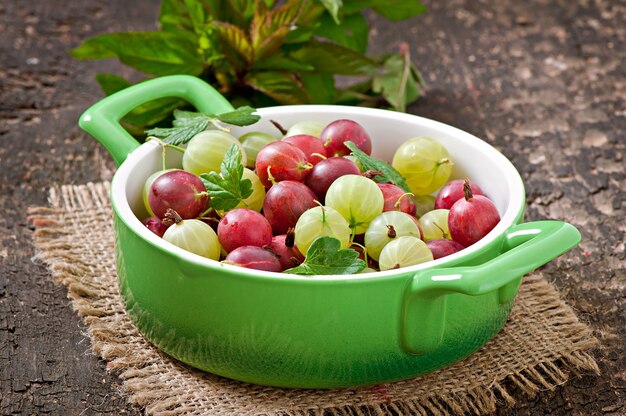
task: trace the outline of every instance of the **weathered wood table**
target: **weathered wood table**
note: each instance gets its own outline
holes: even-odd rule
[[[413,20],[395,24],[372,16],[371,52],[381,54],[409,41],[413,58],[427,80],[427,94],[408,111],[457,126],[487,140],[503,152],[521,172],[528,191],[527,220],[562,219],[579,226],[585,241],[577,248],[542,269],[582,319],[590,325],[603,345],[596,355],[603,375],[583,375],[552,391],[544,391],[532,399],[519,392],[515,409],[499,409],[499,414],[626,415],[626,318],[625,219],[626,179],[624,154],[626,142],[626,1],[529,0],[429,2],[430,12]],[[76,127],[77,116],[102,96],[93,76],[98,72],[133,73],[115,62],[76,62],[65,53],[89,36],[102,32],[153,29],[159,1],[0,1],[0,414],[101,414],[142,413],[128,405],[118,391],[119,381],[106,371],[106,364],[93,355],[82,324],[70,308],[65,289],[53,283],[46,268],[30,260],[34,253],[26,213],[27,206],[46,205],[46,191],[52,184],[78,184],[109,179],[115,167],[103,148]]]

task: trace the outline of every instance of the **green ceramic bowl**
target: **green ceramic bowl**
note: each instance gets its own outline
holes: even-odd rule
[[[148,231],[138,219],[146,215],[142,200],[142,188],[147,176],[161,168],[161,150],[155,142],[139,145],[119,124],[120,117],[139,105],[161,97],[176,96],[187,100],[201,111],[216,113],[232,110],[232,106],[211,87],[194,76],[170,76],[143,82],[100,101],[83,114],[79,124],[107,148],[120,166],[112,181],[111,198],[114,211],[117,264],[121,290],[130,316],[143,335],[164,352],[192,366],[225,377],[264,385],[306,388],[331,388],[372,384],[410,378],[449,365],[476,351],[502,328],[512,307],[522,276],[575,246],[580,240],[580,233],[571,225],[556,221],[522,223],[526,198],[522,181],[514,166],[497,150],[474,136],[444,124],[408,114],[365,108],[319,105],[260,108],[261,121],[249,129],[276,133],[269,120],[276,120],[286,127],[300,120],[315,120],[325,123],[342,118],[354,119],[365,127],[373,139],[373,155],[388,161],[401,142],[415,136],[429,136],[445,144],[455,163],[453,177],[471,177],[495,203],[503,219],[484,239],[454,255],[413,267],[362,275],[300,276],[250,270],[208,260],[175,247]],[[181,156],[174,151],[167,156],[171,168],[179,165]],[[235,129],[235,136],[247,129]]]

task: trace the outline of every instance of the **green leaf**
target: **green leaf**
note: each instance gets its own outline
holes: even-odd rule
[[[296,22],[291,28],[292,29],[285,38],[284,43],[287,44],[301,43],[308,42],[315,34],[316,29],[319,25],[319,21],[321,17],[327,15],[326,11],[322,5],[316,2],[310,2],[301,3],[301,11]]]
[[[305,26],[295,25],[289,33],[285,36],[283,44],[295,44],[308,42],[314,36],[317,29],[319,25],[317,23],[311,26]]]
[[[227,211],[235,207],[242,201],[252,194],[252,182],[248,179],[243,179],[243,175],[244,167],[241,162],[241,154],[238,145],[232,145],[226,153],[220,167],[221,173],[212,172],[200,174],[200,177],[206,188],[211,198],[210,204],[213,209],[220,211]]]
[[[306,11],[307,6],[301,0],[289,0],[279,7],[271,11],[269,18],[273,27],[285,26],[289,27],[295,24],[299,20],[302,13]]]
[[[373,179],[377,182],[387,183],[390,182],[400,187],[406,192],[410,193],[411,192],[405,180],[398,171],[388,164],[380,160],[373,158],[360,150],[353,142],[349,141],[343,143],[351,150],[351,154],[359,161],[365,171],[377,171],[382,173],[382,175],[375,176]]]
[[[279,51],[266,58],[255,62],[254,67],[255,69],[284,70],[297,72],[302,71],[312,71],[315,69],[312,65],[301,63],[293,59],[286,56],[281,52]]]
[[[146,73],[157,75],[186,74],[199,75],[203,69],[203,63],[197,53],[197,46],[189,41],[189,37],[170,32],[130,32],[128,33],[116,33],[100,35],[89,39],[76,49],[71,51],[72,56],[81,59],[102,59],[116,56],[125,64]]]
[[[342,19],[341,11],[343,4],[342,0],[320,0],[323,5],[336,23],[336,24],[340,24]]]
[[[147,127],[158,124],[171,117],[172,111],[185,104],[183,100],[169,99],[161,99],[152,101],[136,108],[121,119],[121,124],[134,136],[143,136]]]
[[[185,0],[185,4],[188,12],[195,31],[197,33],[201,32],[203,27],[206,22],[206,18],[207,18],[203,4],[203,2],[199,0]]]
[[[404,112],[407,104],[416,100],[420,95],[423,82],[417,71],[412,64],[408,50],[408,46],[404,46],[404,51],[399,54],[390,55],[384,62],[384,72],[374,77],[372,87],[374,93],[381,94],[396,110]]]
[[[222,41],[233,51],[239,55],[247,64],[251,64],[254,60],[254,51],[248,35],[240,28],[231,24],[223,22],[214,22],[218,34]],[[225,54],[229,55],[227,49]]]
[[[134,131],[138,134],[145,132],[146,126],[154,125],[170,117],[173,111],[180,107],[185,105],[185,101],[180,99],[172,98],[161,98],[163,99],[154,100],[135,108],[122,119],[123,124],[127,124],[132,125]]]
[[[383,4],[372,7],[374,11],[392,21],[398,21],[407,19],[423,13],[428,9],[419,1],[413,0],[390,0],[392,1],[380,2]]]
[[[388,103],[401,110],[420,93],[422,80],[414,66],[399,68],[397,58],[371,59],[366,56],[368,23],[364,13],[365,9],[372,9],[392,19],[411,17],[426,10],[419,1],[407,0],[161,0],[159,31],[102,34],[89,39],[69,53],[79,59],[105,59],[117,57],[120,61],[144,73],[159,76],[179,73],[196,75],[211,83],[231,101],[258,107],[285,104],[338,102],[357,105],[380,106]],[[182,100],[164,99],[147,103],[133,110],[122,119],[123,124],[139,134],[146,129],[145,124],[153,125],[172,115],[170,111],[182,105]],[[208,121],[196,120],[189,125],[176,119],[172,128],[152,130],[177,142],[187,140],[194,131],[214,125],[220,129],[218,117]],[[336,88],[334,77],[338,75],[354,76],[368,84],[367,88]],[[127,84],[125,80],[104,74],[98,79],[102,87],[109,94]]]
[[[190,140],[197,134],[207,129],[211,124],[224,129],[218,122],[221,122],[239,126],[244,126],[256,123],[260,118],[260,116],[253,114],[256,110],[248,106],[244,106],[233,111],[216,115],[188,111],[174,110],[174,116],[173,127],[169,128],[155,128],[145,131],[147,135],[156,137],[166,143],[174,145],[178,145],[186,143]]]
[[[96,75],[96,79],[104,93],[108,96],[129,86],[132,84],[124,78],[114,74],[101,73]]]
[[[256,1],[254,0],[230,0],[225,2],[222,0],[220,1],[226,4],[229,4],[230,8],[227,10],[231,12],[239,11],[242,17],[247,21],[252,18],[255,11],[255,7]],[[264,2],[266,6],[270,6],[268,2]],[[223,17],[223,15],[219,17]]]
[[[310,102],[314,104],[330,104],[334,102],[336,94],[335,82],[333,76],[329,74],[304,73],[300,75],[300,79],[306,92],[310,99]]]
[[[181,31],[193,31],[193,26],[190,17],[187,11],[186,5],[184,0],[162,0],[159,19],[162,30],[172,32]]]
[[[362,11],[371,7],[376,12],[389,19],[396,21],[410,18],[425,12],[427,9],[420,1],[412,0],[344,0],[343,12],[348,15]]]
[[[339,90],[334,100],[334,104],[345,105],[368,105],[373,106],[376,100],[372,92],[372,79],[367,79],[365,80],[351,85],[345,88]]]
[[[290,28],[284,26],[278,28],[270,35],[263,39],[261,43],[255,47],[254,56],[254,60],[256,61],[270,56],[277,51],[284,42],[285,37],[290,33]]]
[[[285,273],[307,275],[335,275],[356,274],[363,270],[366,266],[365,262],[358,258],[358,253],[352,249],[340,249],[340,243],[338,239],[331,237],[319,237],[313,242],[308,251],[305,261],[300,266],[286,270]]]
[[[134,134],[140,134],[145,130],[145,126],[155,124],[167,118],[175,109],[184,105],[186,101],[176,98],[164,98],[151,101],[135,108],[123,117],[122,124]],[[99,74],[95,77],[104,93],[108,96],[131,85],[131,83],[122,77],[112,74]]]
[[[70,55],[75,58],[83,60],[94,59],[104,59],[115,58],[116,54],[108,45],[106,38],[107,35],[97,35],[97,36],[87,39],[78,47],[69,51]]]
[[[376,68],[376,64],[371,60],[362,54],[356,51],[343,46],[327,42],[320,42],[312,41],[293,51],[288,55],[300,62],[308,64],[313,66],[317,72],[345,75],[363,75],[372,74]]]
[[[286,2],[278,8],[271,10],[262,3],[258,3],[250,26],[250,37],[254,53],[254,61],[269,57],[278,50],[283,43],[287,35],[291,32],[297,21],[303,9],[303,2],[291,0]]]
[[[186,143],[192,139],[197,134],[207,129],[210,124],[211,119],[202,115],[192,122],[189,122],[183,125],[167,128],[153,128],[145,131],[148,136],[154,136],[166,143],[174,145],[178,145]]]
[[[240,107],[233,111],[217,115],[216,118],[222,122],[238,126],[245,126],[253,124],[260,120],[260,116],[256,114],[252,114],[257,110],[253,108],[248,106]]]
[[[361,53],[367,52],[368,36],[368,26],[367,22],[362,14],[359,13],[346,16],[341,24],[336,24],[334,20],[328,15],[321,16],[320,23],[316,31],[316,35],[333,41],[338,44],[354,50]]]
[[[246,79],[246,84],[258,91],[272,98],[281,104],[296,104],[309,103],[310,99],[304,90],[302,83],[297,79],[293,73],[282,71],[264,71],[250,74]]]

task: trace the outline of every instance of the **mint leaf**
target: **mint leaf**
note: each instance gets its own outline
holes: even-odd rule
[[[124,78],[113,74],[104,73],[100,73],[96,75],[96,79],[104,93],[108,96],[116,92],[128,87],[132,85],[132,84]]]
[[[82,45],[70,52],[77,59],[102,59],[116,57],[125,64],[145,73],[161,76],[175,74],[184,74],[199,75],[204,70],[204,64],[201,58],[197,53],[197,45],[187,36],[182,34],[169,32],[130,32],[126,33],[114,33],[99,35],[86,40]]]
[[[393,106],[396,110],[404,112],[407,104],[416,100],[419,96],[424,83],[420,75],[412,64],[410,57],[409,48],[407,44],[402,44],[399,53],[388,56],[384,62],[384,72],[374,77],[372,87],[374,92],[383,96],[391,106]]]
[[[173,74],[192,74],[207,80],[231,102],[254,107],[262,107],[283,104],[337,103],[378,107],[390,105],[400,110],[421,92],[421,80],[417,71],[394,58],[369,57],[366,53],[371,10],[393,20],[409,18],[423,12],[425,8],[419,0],[315,0],[309,1],[287,0],[160,0],[158,29],[151,31],[101,34],[91,37],[69,53],[77,59],[115,59],[151,77]],[[184,103],[172,99],[152,102],[123,117],[122,124],[136,136],[159,124],[170,115],[173,107],[184,107]],[[212,126],[221,129],[221,119],[213,117],[208,121],[204,119],[181,120],[169,129],[156,129],[149,132],[175,143],[185,143],[196,133]],[[128,83],[121,78],[103,74],[98,81],[107,92],[118,90]],[[357,87],[348,86],[349,81],[335,78],[342,75],[359,77]],[[233,124],[250,122],[234,120]]]
[[[189,142],[195,135],[207,129],[211,121],[211,117],[201,114],[193,119],[189,120],[182,125],[175,126],[170,128],[155,128],[144,131],[149,136],[153,136],[158,138],[167,144],[178,145]]]
[[[174,116],[173,127],[169,128],[155,128],[144,131],[147,135],[156,137],[168,144],[177,145],[183,144],[189,141],[197,134],[207,129],[211,125],[216,125],[218,128],[225,129],[217,123],[222,122],[238,126],[244,126],[256,123],[261,118],[253,113],[257,110],[248,106],[244,106],[230,112],[224,113],[217,115],[178,110],[174,110]]]
[[[360,0],[356,1],[347,1],[343,8],[343,11],[347,16],[364,10],[368,8],[372,9],[377,13],[393,21],[397,21],[407,19],[423,13],[427,11],[427,7],[417,0]]]
[[[295,72],[298,71],[312,71],[315,69],[312,65],[301,63],[293,59],[288,57],[281,51],[277,51],[275,54],[254,63],[254,69],[261,70],[261,69],[270,70],[286,70]]]
[[[246,84],[252,88],[270,97],[281,104],[295,104],[310,103],[310,99],[300,81],[294,73],[286,71],[264,71],[250,74],[245,80]]]
[[[328,73],[342,75],[364,75],[373,74],[376,69],[376,63],[372,60],[364,55],[352,49],[334,43],[328,42],[311,41],[289,54],[290,57],[302,63],[308,64],[313,66],[317,72]]]
[[[332,17],[336,24],[341,24],[341,10],[343,6],[342,0],[319,0],[327,10]]]
[[[159,18],[160,27],[164,31],[176,32],[182,30],[191,32],[193,29],[193,25],[185,4],[184,0],[162,0],[160,9]]]
[[[285,270],[285,273],[305,275],[329,275],[356,274],[363,270],[366,266],[365,262],[357,257],[359,255],[355,250],[349,249],[340,249],[340,243],[338,239],[324,236],[316,239],[309,248],[305,261],[297,267]]]
[[[423,13],[428,9],[420,1],[412,0],[385,0],[377,3],[383,3],[372,7],[375,12],[393,21],[398,21],[410,18]]]
[[[200,177],[206,188],[211,198],[210,202],[213,209],[220,211],[227,211],[237,206],[240,202],[248,197],[252,194],[252,182],[248,179],[243,179],[243,175],[244,167],[241,162],[241,154],[238,145],[232,145],[226,153],[220,167],[221,173],[212,172],[200,174]]]
[[[368,25],[364,16],[359,13],[345,16],[342,23],[338,25],[329,15],[324,14],[320,20],[320,24],[315,31],[315,35],[331,40],[336,43],[354,50],[360,53],[364,53],[367,51],[368,39]]]
[[[230,63],[238,67],[241,65],[251,65],[254,61],[254,50],[247,33],[241,28],[232,24],[224,22],[214,22],[213,25],[222,42],[222,51],[227,57]]]
[[[184,100],[180,99],[167,97],[150,101],[135,108],[122,117],[121,123],[131,134],[139,136],[143,134],[146,125],[153,125],[165,119],[171,115],[173,110],[185,104]],[[104,93],[108,96],[133,84],[122,77],[112,74],[100,73],[95,77]]]
[[[335,85],[335,81],[333,76],[329,74],[303,73],[300,78],[302,84],[310,99],[310,102],[314,104],[321,104],[333,102],[337,93]]]
[[[257,110],[253,108],[248,106],[242,106],[231,112],[223,113],[216,116],[216,118],[222,122],[233,125],[240,126],[245,126],[253,124],[260,120],[260,116],[256,114],[252,114]]]
[[[376,182],[380,182],[385,183],[389,182],[398,186],[408,193],[411,192],[405,180],[398,171],[388,164],[380,160],[375,159],[363,152],[351,141],[348,141],[343,144],[351,150],[351,154],[359,161],[365,171],[377,171],[383,174],[382,175],[378,175],[373,178]]]

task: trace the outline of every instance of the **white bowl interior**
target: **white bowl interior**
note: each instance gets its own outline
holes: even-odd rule
[[[525,195],[522,181],[516,169],[504,156],[491,146],[474,136],[455,128],[439,122],[407,114],[375,109],[338,106],[311,105],[307,106],[284,106],[259,109],[261,120],[253,126],[232,128],[232,134],[237,136],[250,131],[261,131],[277,135],[277,130],[269,120],[275,120],[286,128],[299,121],[315,120],[326,124],[338,119],[352,119],[363,125],[372,140],[373,156],[389,162],[399,145],[412,137],[430,137],[442,143],[448,150],[454,165],[452,178],[469,178],[479,185],[496,206],[501,216],[501,221],[487,236],[467,249],[448,257],[401,270],[417,270],[439,264],[473,250],[479,250],[486,245],[513,224],[524,205]],[[142,190],[147,176],[162,168],[161,148],[154,142],[148,142],[134,151],[120,167],[112,181],[112,197],[117,210],[127,224],[151,243],[165,246],[178,255],[192,262],[216,265],[217,263],[180,249],[164,241],[145,228],[137,217],[144,219],[147,215],[142,198]],[[179,152],[167,150],[167,167],[180,167],[182,157]],[[267,272],[236,268],[243,273],[275,275]],[[398,271],[377,272],[376,275],[396,273]],[[225,265],[220,267],[236,267]]]

